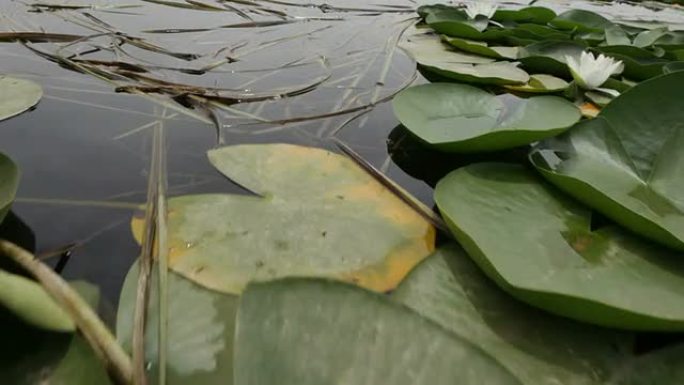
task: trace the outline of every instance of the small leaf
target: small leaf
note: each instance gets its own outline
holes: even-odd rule
[[[444,65],[463,63],[481,64],[482,63],[494,63],[494,59],[455,50],[450,46],[444,43],[439,36],[432,33],[411,33],[404,41],[400,43],[399,47],[403,49],[418,63],[441,63]]]
[[[0,346],[0,378],[3,384],[24,385],[111,385],[110,381],[106,371],[100,360],[82,336],[76,333],[53,332],[36,328],[7,313],[0,310],[0,338],[3,342]],[[99,292],[97,287],[84,282],[71,282],[72,286],[86,299],[91,306],[96,307],[99,300]]]
[[[75,325],[70,317],[52,298],[39,284],[27,278],[0,270],[0,304],[9,310],[17,316],[33,326],[47,330],[63,332],[75,331]]]
[[[462,51],[472,53],[483,56],[498,59],[516,59],[518,54],[519,47],[495,46],[488,46],[487,43],[459,38],[453,38],[445,35],[441,38],[446,42]]]
[[[4,154],[0,153],[0,224],[7,214],[14,199],[17,191],[19,180],[19,172],[17,167],[13,161]]]
[[[617,45],[631,45],[632,42],[628,34],[619,25],[613,24],[605,29],[605,37],[606,45],[612,46]]]
[[[13,78],[6,76],[0,74],[0,121],[7,119],[26,111],[37,104],[41,98],[43,93],[41,87],[37,84],[31,81]]]
[[[533,93],[554,93],[562,91],[568,88],[569,83],[562,79],[550,75],[540,74],[534,74],[536,75],[531,75],[530,80],[526,85],[508,85],[504,87],[515,91]]]

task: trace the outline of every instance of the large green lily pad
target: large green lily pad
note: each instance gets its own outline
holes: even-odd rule
[[[7,214],[14,199],[17,191],[19,180],[19,172],[17,167],[13,161],[4,154],[0,153],[0,221],[1,223]]]
[[[610,226],[591,231],[591,211],[575,201],[544,184],[542,179],[522,166],[509,164],[486,163],[468,166],[452,172],[438,183],[435,193],[435,200],[454,235],[484,272],[500,286],[518,299],[560,315],[591,323],[618,328],[650,330],[684,330],[684,260],[681,255],[640,239],[616,227]]]
[[[625,92],[603,109],[596,119],[580,124],[561,137],[541,143],[531,155],[532,162],[545,177],[560,188],[634,232],[674,248],[684,250],[684,167],[684,111],[681,107],[681,101],[684,96],[684,72],[675,72],[639,84]]]
[[[478,348],[401,305],[395,303],[385,296],[341,283],[320,280],[291,278],[285,280],[250,285],[242,296],[238,313],[235,347],[235,383],[255,385],[314,385],[338,383],[353,384],[436,385],[457,383],[463,385],[505,385],[521,384],[492,358]]]
[[[546,313],[516,300],[500,289],[480,271],[459,246],[453,244],[442,247],[412,271],[392,295],[394,299],[404,304],[489,353],[526,385],[585,385],[606,383],[614,369],[621,366],[626,359],[631,356],[631,335],[572,321]]]
[[[0,75],[0,121],[4,120],[26,111],[38,103],[42,96],[42,88],[37,84],[31,81],[9,77],[4,75]]]
[[[265,280],[287,276],[323,276],[344,279],[375,290],[384,291],[394,288],[413,266],[430,254],[434,246],[435,230],[424,218],[391,191],[347,157],[320,149],[283,144],[230,146],[210,151],[209,158],[212,164],[227,177],[261,196],[217,194],[182,196],[169,200],[169,265],[171,269],[201,285],[227,293],[238,294],[250,280]],[[139,218],[134,221],[135,234],[140,239],[143,221]]]
[[[169,272],[167,284],[168,304],[166,337],[167,385],[227,385],[232,384],[233,370],[233,338],[238,299],[236,296],[218,293],[199,286],[173,272]],[[160,317],[157,266],[151,277],[145,333],[145,359],[148,364],[150,383],[157,383],[159,370],[159,325]],[[117,317],[117,339],[126,350],[131,351],[136,294],[139,266],[137,261],[128,272],[121,293]]]
[[[524,99],[510,94],[494,95],[480,89],[466,85],[445,83],[435,83],[408,88],[401,92],[393,101],[395,114],[405,127],[425,142],[443,151],[462,152],[492,151],[509,148],[531,143],[547,137],[556,135],[571,126],[581,118],[579,110],[572,104],[562,98],[551,96],[543,96]]]
[[[24,322],[10,313],[0,311],[0,338],[3,342],[0,346],[0,377],[2,384],[24,385],[111,385],[110,381],[103,365],[83,337],[74,333],[54,332],[36,328]],[[72,286],[87,300],[91,306],[96,307],[99,297],[97,288],[84,282],[73,282]]]

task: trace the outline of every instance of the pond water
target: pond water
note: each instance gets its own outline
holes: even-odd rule
[[[397,122],[387,101],[400,90],[422,80],[410,58],[395,46],[403,31],[415,22],[416,1],[388,0],[374,2],[345,0],[294,2],[274,0],[226,1],[73,1],[45,4],[8,0],[0,2],[0,36],[6,32],[40,32],[63,42],[0,42],[0,73],[38,81],[46,94],[36,109],[0,125],[0,151],[12,157],[22,170],[21,186],[10,218],[3,226],[3,234],[31,248],[42,258],[59,267],[66,278],[87,280],[99,285],[109,302],[115,306],[126,271],[142,251],[130,233],[131,217],[144,215],[145,206],[153,203],[158,193],[173,196],[195,193],[244,191],[219,174],[207,161],[206,150],[230,144],[283,142],[314,146],[355,155],[356,159],[376,169],[431,207],[433,184],[446,172],[472,159],[431,153],[423,149]],[[684,14],[680,9],[664,8],[656,3],[633,4],[547,0],[534,3],[559,10],[579,7],[636,24],[658,21],[684,30]],[[514,151],[500,155],[505,159],[518,159],[522,153]],[[221,104],[203,96],[221,97]],[[513,6],[528,2],[504,2]]]

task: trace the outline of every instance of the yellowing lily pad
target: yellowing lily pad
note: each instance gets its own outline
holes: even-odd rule
[[[232,180],[261,196],[218,194],[182,196],[170,200],[168,217],[169,265],[172,270],[205,287],[238,295],[250,280],[266,280],[288,276],[317,276],[339,278],[376,291],[386,291],[394,288],[414,266],[433,251],[435,231],[430,224],[392,192],[348,158],[321,149],[282,144],[232,146],[210,151],[209,159],[216,168]],[[135,236],[140,239],[142,220],[134,218],[133,225]]]

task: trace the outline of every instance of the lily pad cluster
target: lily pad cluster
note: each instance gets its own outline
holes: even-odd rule
[[[582,119],[575,105],[557,96],[523,96],[502,91],[442,82],[408,88],[393,101],[398,119],[413,133],[435,150],[460,153],[482,153],[528,145],[530,167],[498,163],[496,153],[448,174],[435,187],[435,202],[453,235],[482,270],[504,290],[517,299],[554,314],[597,325],[627,330],[684,331],[684,262],[684,155],[684,113],[679,103],[684,97],[684,72],[670,72],[641,82],[619,92],[594,118]],[[522,52],[536,52],[543,61],[564,59],[572,64],[565,68],[579,81],[572,62],[586,61],[587,50],[579,50],[580,57],[572,56],[570,46],[612,47],[618,30],[625,29],[593,13],[574,11],[540,20],[538,8],[492,13],[490,19],[450,7],[434,6],[421,9],[426,24],[441,32],[462,35],[461,29],[478,28],[482,34],[504,34],[521,27],[521,20],[570,37],[561,43],[565,54],[554,52],[553,43],[544,41],[520,48]],[[676,33],[653,30],[625,32],[623,37],[641,49],[668,50]],[[613,73],[620,63],[607,60],[607,72]],[[592,38],[600,31],[605,36],[601,43]],[[505,43],[503,37],[481,39]],[[445,58],[452,54],[444,45]]]
[[[422,6],[418,10],[421,20],[417,27],[407,32],[400,46],[417,61],[420,71],[433,83],[405,90],[395,98],[394,106],[397,117],[408,130],[425,142],[443,151],[456,152],[494,151],[526,144],[557,135],[580,120],[580,111],[586,116],[595,116],[599,109],[639,82],[683,68],[684,31],[671,31],[666,27],[645,29],[613,22],[596,13],[583,10],[572,10],[559,14],[547,8],[534,6],[514,10],[500,9],[486,3],[474,2],[465,8],[443,5]],[[448,86],[440,83],[460,83]]]
[[[600,326],[624,330],[661,331],[680,331],[684,330],[684,224],[684,166],[681,148],[684,143],[684,113],[680,106],[684,93],[684,72],[672,72],[638,83],[610,101],[596,117],[579,121],[564,128],[549,124],[551,137],[542,139],[533,132],[519,128],[563,118],[560,107],[539,108],[536,112],[531,105],[543,102],[533,97],[525,99],[503,93],[498,95],[464,84],[437,83],[408,89],[394,101],[398,117],[415,133],[411,127],[419,127],[421,139],[437,149],[456,152],[482,152],[530,142],[529,159],[532,167],[508,163],[497,163],[495,154],[487,162],[471,164],[453,171],[440,180],[435,189],[435,201],[452,234],[471,258],[489,278],[512,297],[553,314]],[[603,25],[599,18],[581,19],[572,14],[555,17],[548,25],[562,29],[571,27],[588,34]]]

